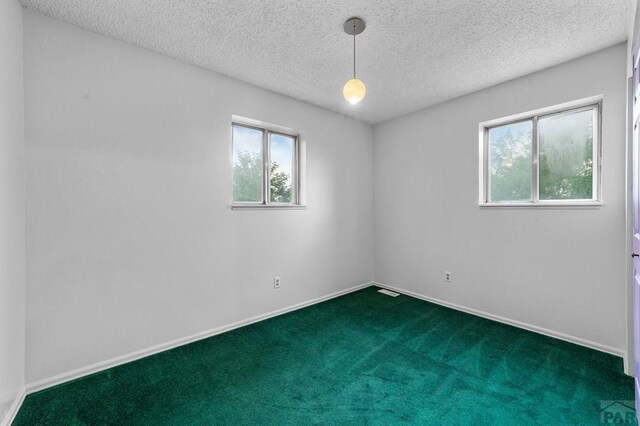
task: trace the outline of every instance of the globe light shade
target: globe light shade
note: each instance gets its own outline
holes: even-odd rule
[[[362,100],[365,96],[366,92],[366,88],[364,84],[361,80],[357,79],[351,79],[344,84],[343,92],[344,98],[351,104],[356,104]]]

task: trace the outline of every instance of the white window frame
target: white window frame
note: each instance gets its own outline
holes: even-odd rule
[[[483,122],[479,124],[479,207],[585,207],[602,205],[602,187],[601,183],[602,167],[602,145],[601,141],[602,105],[602,96],[600,95],[541,109]],[[590,199],[552,200],[539,200],[539,150],[538,123],[539,119],[554,116],[558,116],[587,110],[594,110],[593,139],[593,185],[595,196]],[[528,120],[532,120],[532,180],[531,186],[532,201],[489,201],[490,193],[489,140],[488,141],[489,129]]]
[[[262,202],[238,202],[233,199],[233,174],[232,172],[231,205],[232,209],[304,209],[305,207],[301,202],[301,160],[300,135],[292,130],[281,126],[267,124],[259,121],[233,116],[231,124],[231,162],[233,171],[233,150],[234,146],[233,135],[233,127],[242,127],[257,130],[262,132],[263,167],[262,198]],[[291,183],[292,203],[275,203],[270,201],[270,155],[271,135],[274,134],[289,137],[294,140],[293,147],[293,159]]]

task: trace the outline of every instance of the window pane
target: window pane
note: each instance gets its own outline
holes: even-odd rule
[[[489,167],[490,171],[489,182],[489,202],[514,201],[529,201],[533,198],[531,193],[532,173],[532,121],[525,121],[489,129]]]
[[[539,166],[540,200],[584,199],[593,199],[593,110],[584,111],[543,118],[539,120],[540,161]]]
[[[295,139],[288,136],[277,134],[271,134],[270,155],[271,164],[270,171],[270,201],[274,203],[294,203],[292,189],[292,179],[294,167],[294,155]]]
[[[263,168],[263,132],[255,129],[238,126],[233,126],[233,202],[262,202]]]

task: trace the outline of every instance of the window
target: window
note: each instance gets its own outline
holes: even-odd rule
[[[524,114],[481,124],[481,172],[480,205],[595,205],[600,204],[600,115],[601,103],[591,98],[591,102],[554,107],[535,113]]]
[[[232,123],[233,165],[233,206],[265,207],[269,206],[273,207],[278,206],[282,207],[299,205],[299,145],[297,136],[268,128],[236,123]]]

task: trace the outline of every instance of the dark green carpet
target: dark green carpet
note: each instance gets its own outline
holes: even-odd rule
[[[633,379],[624,375],[620,358],[404,296],[393,298],[377,293],[375,286],[352,294],[139,360],[27,396],[13,425],[83,425],[87,424],[186,425],[358,424],[487,425],[577,425],[600,424],[600,400],[633,400]]]

